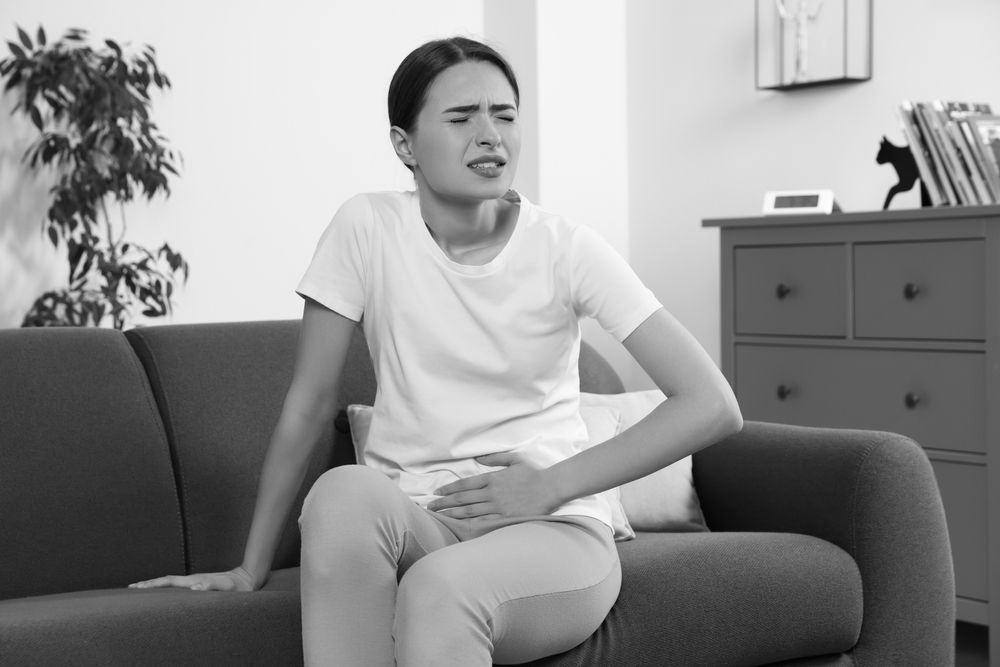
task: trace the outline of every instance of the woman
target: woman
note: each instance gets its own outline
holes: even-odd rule
[[[733,394],[707,354],[598,235],[535,206],[510,189],[519,157],[518,88],[512,69],[496,51],[471,39],[455,38],[423,44],[402,61],[389,89],[390,140],[398,157],[415,176],[416,192],[361,194],[343,205],[324,234],[298,291],[306,299],[295,373],[265,461],[243,563],[230,572],[163,577],[134,586],[178,586],[201,590],[254,590],[265,583],[278,538],[324,424],[329,423],[352,329],[362,322],[379,385],[363,464],[330,469],[311,488],[302,509],[302,608],[305,662],[353,665],[479,665],[520,663],[565,651],[585,640],[601,623],[619,594],[620,572],[607,501],[601,492],[657,470],[740,429],[742,421]],[[579,318],[592,315],[623,344],[670,399],[628,431],[582,452],[587,433],[579,412]]]

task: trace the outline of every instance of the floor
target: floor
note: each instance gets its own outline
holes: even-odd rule
[[[955,667],[988,667],[988,652],[987,627],[968,623],[958,622],[956,626],[956,658]]]

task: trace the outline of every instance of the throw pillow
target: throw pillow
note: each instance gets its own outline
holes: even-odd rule
[[[699,532],[708,530],[693,483],[692,456],[687,456],[669,466],[621,486],[621,503],[632,529],[642,531]],[[667,398],[659,389],[617,394],[593,394],[581,392],[581,411],[586,407],[604,406],[616,409],[621,416],[620,432],[626,430],[646,416],[661,402]]]
[[[589,436],[589,446],[611,438],[620,431],[620,415],[616,409],[605,406],[581,408],[581,415],[587,427]],[[351,404],[346,408],[357,462],[362,465],[365,461],[364,452],[374,407],[360,404]],[[620,489],[616,487],[603,493],[611,508],[612,512],[612,524],[616,541],[622,541],[634,538],[635,534],[629,523],[622,505]]]

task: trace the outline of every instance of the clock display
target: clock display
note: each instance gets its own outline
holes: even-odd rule
[[[819,195],[785,195],[776,197],[774,203],[774,208],[797,208],[816,207],[819,202]]]

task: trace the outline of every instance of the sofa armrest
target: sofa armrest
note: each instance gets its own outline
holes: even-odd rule
[[[854,656],[858,664],[952,664],[954,641],[955,593],[952,558],[944,511],[934,474],[926,454],[913,440],[897,434],[872,431],[812,428],[750,421],[741,432],[696,454],[694,466],[695,483],[708,525],[713,531],[759,531],[804,533],[837,544],[855,559],[861,574],[864,593],[863,625]]]

